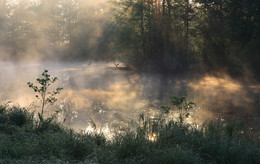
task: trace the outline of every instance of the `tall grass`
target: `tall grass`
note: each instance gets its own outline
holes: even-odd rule
[[[116,134],[112,140],[107,140],[104,135],[95,133],[91,134],[77,133],[72,130],[63,127],[52,118],[44,119],[41,121],[34,119],[33,114],[24,109],[14,107],[10,109],[0,105],[0,163],[105,163],[147,163],[151,164],[162,163],[237,163],[260,163],[260,148],[259,139],[256,139],[244,130],[241,122],[231,122],[227,123],[216,121],[207,122],[200,128],[194,128],[183,123],[171,121],[167,122],[162,121],[158,121],[156,125],[156,130],[152,129],[148,122],[144,122],[136,131],[128,131]],[[154,135],[154,139],[149,138],[150,135]]]

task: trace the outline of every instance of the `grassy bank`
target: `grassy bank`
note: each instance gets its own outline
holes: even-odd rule
[[[149,139],[149,135],[153,132],[146,121],[134,132],[126,132],[122,134],[116,134],[113,140],[108,140],[101,134],[80,134],[63,127],[50,118],[36,121],[34,116],[25,109],[18,108],[14,107],[9,109],[1,105],[0,110],[0,163],[114,163],[209,163],[260,163],[260,148],[259,139],[255,139],[243,129],[241,122],[232,122],[228,123],[218,122],[208,122],[202,127],[198,129],[193,128],[187,125],[176,122],[158,122],[156,125],[156,132],[153,139]]]

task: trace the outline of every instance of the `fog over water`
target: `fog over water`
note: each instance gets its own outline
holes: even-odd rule
[[[50,114],[56,110],[60,110],[58,119],[66,125],[77,130],[81,129],[85,130],[92,121],[98,126],[119,127],[125,125],[135,126],[138,122],[140,113],[144,112],[147,117],[156,117],[160,110],[160,105],[170,105],[172,97],[181,95],[188,94],[188,100],[192,100],[196,104],[192,110],[189,122],[195,122],[200,123],[205,120],[219,118],[242,117],[249,116],[256,126],[259,122],[260,110],[259,112],[260,84],[252,81],[248,82],[244,80],[236,80],[224,75],[219,76],[195,75],[190,76],[186,75],[164,75],[157,73],[138,73],[134,71],[125,70],[122,63],[116,68],[114,63],[96,63],[92,62],[72,63],[56,63],[52,62],[40,63],[18,62],[0,62],[1,73],[0,74],[0,104],[12,101],[9,105],[18,105],[24,107],[34,105],[30,110],[39,110],[40,108],[34,93],[27,85],[27,81],[34,82],[39,76],[44,69],[48,69],[51,76],[57,76],[59,80],[54,87],[60,86],[64,88],[57,97],[58,99],[57,103],[47,108]]]

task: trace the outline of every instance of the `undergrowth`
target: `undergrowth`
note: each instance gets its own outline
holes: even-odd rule
[[[15,107],[8,109],[4,106],[0,106],[0,163],[105,163],[147,163],[151,164],[164,163],[227,163],[248,163],[260,163],[260,148],[259,139],[255,138],[244,129],[241,122],[234,121],[230,122],[213,121],[207,122],[200,128],[194,128],[183,123],[171,121],[167,122],[161,121],[157,122],[157,131],[153,134],[155,138],[152,140],[148,136],[152,134],[146,123],[142,125],[135,131],[128,131],[116,134],[112,140],[107,140],[103,134],[93,133],[94,134],[77,133],[70,129],[65,128],[56,122],[54,118],[49,118],[35,121],[33,113],[29,113],[26,109]]]

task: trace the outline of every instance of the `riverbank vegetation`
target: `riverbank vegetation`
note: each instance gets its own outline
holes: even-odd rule
[[[126,131],[122,133],[115,133],[113,139],[107,139],[103,133],[77,133],[70,129],[64,127],[60,124],[56,122],[54,117],[39,120],[34,118],[34,114],[29,112],[25,108],[0,106],[0,163],[97,163],[260,163],[260,144],[259,139],[253,137],[241,121],[224,122],[222,121],[211,121],[198,128],[176,121],[163,122],[159,120],[156,125],[156,131],[151,131],[149,124],[145,119],[135,131]]]

